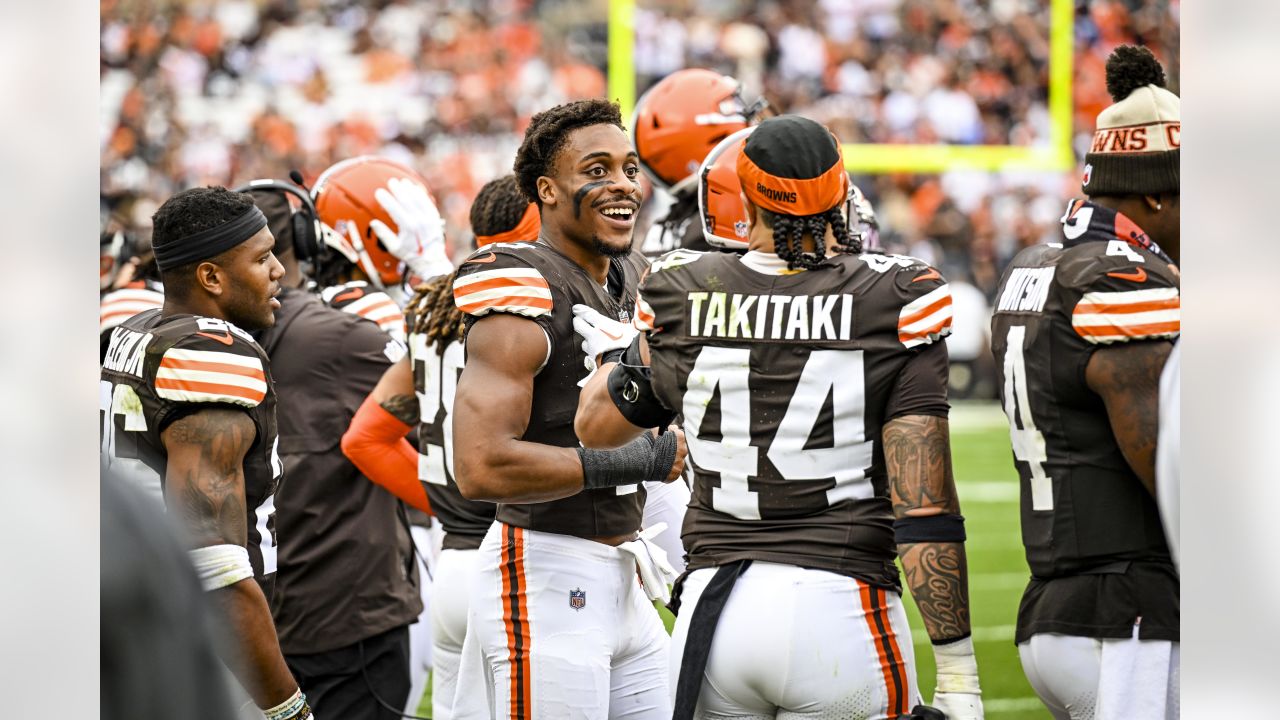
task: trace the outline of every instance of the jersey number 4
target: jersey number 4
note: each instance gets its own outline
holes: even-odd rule
[[[1011,442],[1015,458],[1029,465],[1032,506],[1033,511],[1048,511],[1053,509],[1052,481],[1045,472],[1044,463],[1048,460],[1044,436],[1036,427],[1032,410],[1030,406],[1024,351],[1026,326],[1014,325],[1009,327],[1003,364],[1004,378],[1004,410],[1009,419]]]
[[[869,498],[874,494],[866,472],[872,461],[872,442],[865,438],[865,395],[862,351],[818,350],[809,355],[786,411],[776,426],[766,456],[785,480],[820,480],[834,477],[836,485],[827,491],[828,503]],[[691,372],[683,402],[685,432],[691,457],[699,470],[720,473],[720,486],[712,491],[712,507],[740,519],[761,519],[758,493],[750,489],[750,479],[758,475],[759,449],[751,444],[750,348],[703,347]],[[833,399],[832,447],[805,449],[828,395]],[[698,432],[718,386],[720,398],[721,440],[717,442],[699,437]]]

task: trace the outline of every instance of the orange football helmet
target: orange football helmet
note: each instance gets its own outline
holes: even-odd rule
[[[726,137],[709,152],[698,171],[698,202],[704,237],[709,245],[722,249],[744,251],[748,249],[749,220],[736,168],[738,159],[747,138],[755,128],[751,126],[743,128]]]
[[[741,97],[741,85],[734,78],[704,69],[684,69],[668,75],[643,94],[637,103],[631,122],[631,136],[642,166],[655,183],[665,190],[696,175],[701,162],[718,143],[733,133],[746,127],[768,105],[762,98],[748,106]]]
[[[335,163],[321,174],[311,189],[313,201],[320,220],[329,230],[323,233],[325,243],[362,269],[377,286],[390,287],[401,282],[404,269],[402,261],[390,253],[380,242],[370,226],[371,221],[377,219],[384,223],[394,232],[398,232],[397,225],[377,201],[374,194],[377,189],[387,187],[391,178],[409,178],[429,188],[427,181],[417,172],[405,165],[388,159],[374,156],[359,156]]]

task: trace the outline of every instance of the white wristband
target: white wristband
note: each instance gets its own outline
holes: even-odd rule
[[[291,697],[273,708],[262,710],[267,720],[288,720],[292,718],[298,718],[303,709],[307,707],[305,696],[299,688]],[[301,717],[311,717],[309,712]]]
[[[960,640],[933,646],[937,671],[937,691],[945,693],[961,693],[980,694],[977,664],[971,636]]]
[[[232,585],[244,579],[253,577],[253,571],[247,550],[242,546],[224,544],[192,549],[187,552],[205,591],[215,590]]]

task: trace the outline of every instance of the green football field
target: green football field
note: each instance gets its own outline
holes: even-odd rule
[[[1024,677],[1013,640],[1017,607],[1029,575],[1020,541],[1018,499],[1018,477],[1013,465],[1007,420],[997,403],[956,403],[951,413],[951,441],[956,480],[966,522],[973,634],[978,662],[986,716],[995,720],[1052,720]],[[932,695],[935,669],[931,649],[913,602],[907,600],[921,687],[926,702]]]
[[[951,415],[952,445],[955,473],[966,523],[973,630],[986,716],[995,720],[1051,720],[1024,677],[1013,640],[1016,610],[1029,575],[1020,542],[1018,503],[1018,479],[1012,463],[1007,420],[995,402],[973,403],[955,402]],[[935,671],[931,649],[913,601],[907,601],[915,647],[921,691],[926,702],[932,697]],[[429,715],[430,689],[419,708],[420,715]],[[670,630],[671,615],[661,611]]]

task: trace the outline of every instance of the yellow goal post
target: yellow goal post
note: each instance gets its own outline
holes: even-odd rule
[[[1050,53],[1048,95],[1050,122],[1050,141],[1047,147],[996,145],[902,144],[849,143],[843,146],[846,169],[853,173],[874,174],[897,172],[938,173],[953,169],[972,169],[992,171],[1011,169],[1051,171],[1068,171],[1076,164],[1072,147],[1072,107],[1074,0],[1050,0]],[[637,0],[607,0],[609,4],[608,25],[608,95],[620,103],[624,118],[631,117],[636,97],[634,62],[635,14]]]

